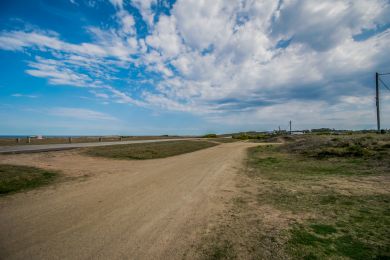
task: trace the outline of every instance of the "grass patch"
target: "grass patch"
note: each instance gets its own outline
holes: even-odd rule
[[[245,185],[240,185],[241,193],[232,200],[230,220],[225,220],[224,238],[234,241],[233,246],[241,258],[250,259],[290,258],[295,259],[390,259],[390,196],[388,178],[390,171],[390,135],[352,134],[343,136],[321,135],[293,136],[282,145],[261,146],[249,149],[248,155]]]
[[[312,217],[298,225],[294,223],[289,230],[288,251],[292,258],[303,259],[345,258],[354,259],[390,259],[390,245],[390,196],[388,192],[377,194],[368,189],[364,192],[365,187],[355,188],[352,183],[369,176],[382,176],[388,174],[390,169],[390,156],[382,156],[389,154],[388,136],[352,136],[335,138],[319,136],[310,136],[294,142],[290,142],[283,146],[253,148],[249,152],[249,167],[248,176],[262,181],[262,185],[257,194],[257,200],[259,204],[271,205],[286,213],[291,212],[296,215],[308,214]],[[330,180],[343,183],[347,186],[342,188],[326,183]]]
[[[229,259],[235,259],[236,255],[232,244],[229,240],[222,240],[217,243],[213,243],[208,249],[203,252],[203,258],[206,259],[212,260]]]
[[[205,138],[217,138],[217,135],[215,134],[207,134],[201,137]]]
[[[388,172],[386,171],[390,168],[390,164],[387,166],[385,161],[378,161],[371,158],[367,159],[351,157],[344,158],[334,157],[318,159],[298,152],[297,153],[286,151],[286,147],[266,146],[258,146],[260,147],[251,148],[249,152],[250,156],[249,162],[250,168],[255,169],[249,173],[255,174],[259,174],[263,177],[267,177],[276,180],[292,180],[311,179],[319,177],[340,176],[352,176],[369,175]]]
[[[209,140],[212,141],[220,143],[228,143],[237,142],[241,140],[231,138],[227,138],[219,137],[221,138],[216,138]]]
[[[211,147],[218,144],[210,142],[204,141],[163,141],[165,142],[143,143],[137,144],[119,145],[96,147],[92,147],[85,150],[85,154],[92,156],[96,156],[117,159],[136,159],[140,160],[145,159],[150,159],[163,158],[191,152]]]
[[[83,136],[77,137],[73,136],[71,140],[72,143],[82,143],[101,142],[99,141],[106,142],[131,141],[142,140],[159,140],[164,139],[181,138],[178,136],[172,136],[164,135],[162,136]],[[28,145],[47,144],[64,144],[69,143],[69,137],[46,137],[43,139],[31,138],[29,144],[26,137],[21,137],[18,143],[16,138],[0,138],[0,146]]]
[[[338,230],[334,227],[330,225],[322,224],[314,224],[310,226],[316,234],[322,235],[326,235],[330,234],[338,232],[336,231]]]
[[[0,194],[4,195],[10,193],[34,188],[51,183],[55,178],[59,174],[55,172],[28,166],[20,166],[14,165],[0,164]]]
[[[362,158],[368,160],[381,160],[390,157],[390,135],[364,134],[357,134],[353,135],[347,135],[335,137],[329,136],[321,136],[309,135],[301,137],[296,137],[293,142],[291,142],[281,147],[281,151],[297,154],[300,154],[318,159],[341,158]]]

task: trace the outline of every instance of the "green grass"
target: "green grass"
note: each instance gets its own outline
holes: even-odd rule
[[[240,141],[240,140],[232,138],[225,138],[222,137],[218,138],[214,138],[209,141],[212,141],[220,143],[229,143],[236,142]]]
[[[210,260],[231,259],[235,259],[236,257],[233,247],[232,243],[228,240],[221,240],[223,241],[218,241],[218,243],[213,243],[207,250],[203,251],[203,258],[206,259]]]
[[[215,134],[207,134],[203,136],[201,137],[203,138],[217,138],[217,135]]]
[[[55,178],[58,174],[57,172],[49,171],[33,167],[12,165],[4,164],[0,164],[0,193],[2,195],[15,192],[34,188],[51,183]]]
[[[390,197],[388,175],[390,171],[390,135],[353,134],[344,136],[320,135],[297,136],[289,138],[284,145],[276,145],[260,146],[249,149],[244,183],[238,184],[241,191],[231,202],[231,208],[220,227],[215,230],[222,234],[215,238],[214,243],[228,239],[232,241],[230,249],[232,255],[238,253],[240,258],[251,259],[368,259],[390,259]]]
[[[218,144],[210,142],[204,141],[163,141],[165,142],[143,143],[137,144],[119,145],[96,147],[89,148],[85,150],[85,154],[92,156],[96,156],[117,159],[138,159],[136,160],[163,158],[177,155],[191,152],[211,147]]]
[[[365,186],[359,189],[353,188],[353,181],[359,183],[362,178],[387,175],[390,169],[390,156],[382,156],[389,153],[387,135],[381,139],[351,136],[347,138],[329,140],[322,137],[310,137],[304,141],[292,142],[280,147],[273,146],[252,148],[249,153],[249,166],[248,175],[252,178],[262,180],[262,185],[257,194],[257,203],[270,205],[282,211],[291,212],[297,216],[307,214],[314,216],[300,224],[293,224],[289,230],[287,251],[292,258],[301,259],[345,258],[352,259],[390,259],[390,193],[374,193],[369,189],[364,193]],[[334,181],[343,182],[347,187],[342,189],[328,183]]]

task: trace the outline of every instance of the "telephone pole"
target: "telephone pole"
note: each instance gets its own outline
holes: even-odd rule
[[[379,95],[379,73],[376,72],[375,76],[376,86],[376,104],[377,120],[377,130],[379,133],[381,129],[380,128],[380,112]]]

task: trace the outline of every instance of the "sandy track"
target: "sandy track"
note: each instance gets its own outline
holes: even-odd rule
[[[83,156],[74,151],[56,152],[34,154],[6,155],[0,156],[0,163],[12,163],[32,165],[53,169],[61,169],[66,176],[90,176],[87,178],[78,178],[43,188],[0,198],[0,259],[7,259],[181,259],[192,244],[196,243],[199,235],[207,231],[209,221],[222,211],[225,201],[231,196],[234,186],[235,173],[240,169],[248,147],[255,144],[241,143],[225,144],[199,151],[169,158],[144,161],[132,161],[101,159]],[[187,258],[195,257],[190,253]]]

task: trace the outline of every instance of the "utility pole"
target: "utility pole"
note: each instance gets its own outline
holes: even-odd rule
[[[377,120],[377,130],[380,134],[380,112],[379,95],[379,73],[376,72],[375,76],[376,82],[376,104]]]
[[[291,128],[292,130],[291,126],[292,122],[290,119],[289,124],[289,130],[290,136],[292,133],[292,131]]]

